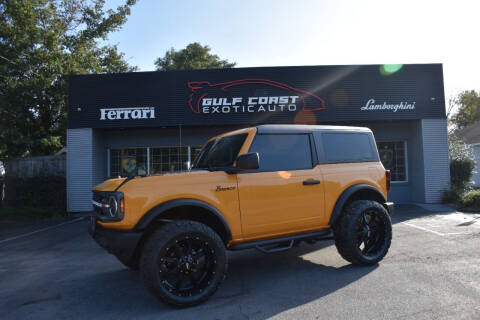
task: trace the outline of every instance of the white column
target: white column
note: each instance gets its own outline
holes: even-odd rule
[[[81,212],[94,210],[91,203],[92,195],[91,190],[93,186],[93,132],[91,128],[81,128],[77,129],[67,129],[67,168],[66,172],[67,192],[67,212]]]
[[[425,197],[425,203],[440,203],[441,201],[443,191],[450,187],[450,176],[449,159],[448,146],[447,123],[446,119],[421,119],[422,133],[424,175]]]

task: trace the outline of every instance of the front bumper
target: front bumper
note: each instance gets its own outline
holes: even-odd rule
[[[119,260],[126,262],[132,261],[134,258],[135,252],[142,236],[141,232],[118,230],[105,228],[97,224],[97,217],[92,214],[89,229],[89,233],[100,246],[108,251],[108,252],[117,256]]]

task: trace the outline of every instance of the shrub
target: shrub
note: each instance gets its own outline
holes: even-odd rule
[[[64,176],[41,175],[29,178],[24,178],[8,179],[5,186],[6,196],[6,202],[8,206],[23,207],[52,207],[65,208],[66,204],[66,181]]]
[[[456,204],[460,202],[462,195],[462,191],[458,189],[452,187],[451,189],[444,191],[442,195],[442,199],[444,203],[451,204],[451,203]]]
[[[463,207],[472,208],[480,208],[480,190],[473,190],[466,192],[461,198],[461,204]]]
[[[11,221],[34,220],[57,219],[63,219],[69,217],[63,208],[53,207],[2,207],[0,210],[0,221]]]
[[[463,190],[468,187],[473,175],[473,171],[475,166],[475,162],[473,160],[466,158],[462,159],[452,159],[450,162],[450,169],[451,181],[452,189],[458,189]]]

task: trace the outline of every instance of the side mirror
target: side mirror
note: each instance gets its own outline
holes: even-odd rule
[[[241,171],[254,169],[258,169],[259,167],[259,154],[255,152],[256,153],[249,153],[243,154],[237,157],[236,162],[236,168],[235,166],[236,171]]]

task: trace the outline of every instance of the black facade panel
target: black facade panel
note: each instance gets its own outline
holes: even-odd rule
[[[240,68],[208,70],[85,75],[70,76],[69,88],[68,128],[111,128],[172,126],[249,125],[267,123],[307,123],[311,124],[332,122],[378,120],[401,120],[431,118],[446,118],[442,68],[442,64],[412,64],[394,67],[377,65]]]

